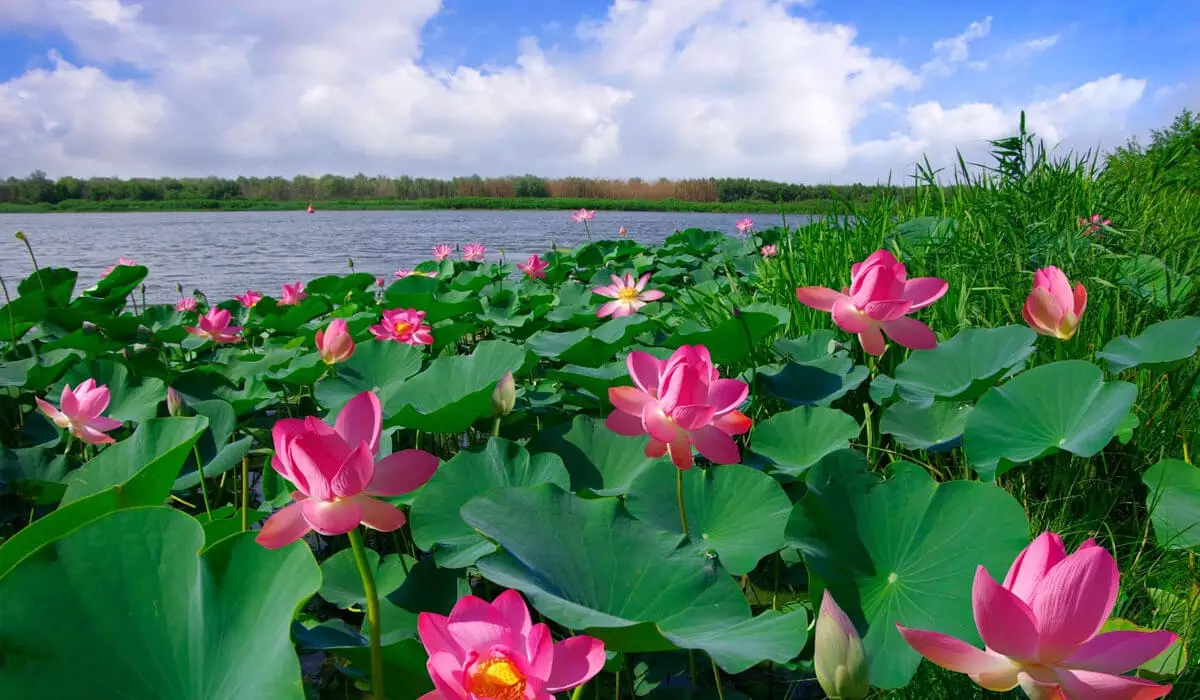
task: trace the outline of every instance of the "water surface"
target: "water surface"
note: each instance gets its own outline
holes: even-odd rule
[[[488,247],[488,260],[497,260],[502,247],[511,263],[548,250],[552,241],[567,248],[585,242],[584,226],[573,222],[568,211],[455,210],[451,211],[319,211],[312,215],[301,212],[228,212],[0,214],[0,270],[11,291],[17,281],[32,273],[32,265],[22,245],[10,236],[20,229],[28,233],[41,266],[70,267],[80,273],[77,291],[88,286],[121,256],[150,267],[146,294],[151,304],[177,299],[176,284],[181,284],[187,294],[198,287],[213,299],[225,299],[251,288],[277,296],[283,283],[348,272],[347,259],[353,258],[357,270],[385,277],[390,282],[396,269],[409,268],[430,257],[434,244],[480,242]],[[614,238],[623,224],[632,239],[648,244],[659,244],[674,231],[694,227],[735,233],[734,223],[744,214],[720,213],[600,211],[590,223],[594,238]],[[763,226],[777,223],[772,215],[754,215]],[[788,223],[804,223],[808,217],[791,215]]]

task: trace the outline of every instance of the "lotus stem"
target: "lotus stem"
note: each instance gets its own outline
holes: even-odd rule
[[[31,258],[31,260],[35,270],[35,274],[44,293],[46,291],[45,282],[41,277],[39,267],[30,242],[27,235],[22,231],[18,231],[14,236],[24,244]]]
[[[716,664],[714,659],[710,655],[710,662],[711,662],[714,680],[719,700],[724,700],[723,686],[720,672],[718,667]]]
[[[378,595],[370,565],[367,559],[365,546],[357,527],[348,533],[355,561],[363,583],[367,610],[367,621],[370,627],[371,683],[373,700],[386,700],[383,676],[383,663],[381,641],[381,621]]]
[[[590,229],[587,218],[582,221],[585,225],[585,233],[589,242],[593,240],[590,234]]]
[[[193,454],[196,461],[199,483],[206,513],[211,523],[212,518],[212,512],[205,482],[205,476],[203,470],[203,463],[201,459],[197,445],[193,444]]]
[[[580,685],[576,687],[571,696],[571,700],[581,700],[583,691],[587,683]]]
[[[7,308],[10,327],[10,342],[15,345],[17,341],[15,329],[15,320],[11,306],[11,298],[2,277],[0,277],[0,287],[3,291]]]
[[[683,470],[676,468],[676,482],[677,500],[683,534],[685,538],[689,538],[688,520],[687,522],[683,486],[683,478],[682,476]]]
[[[499,437],[502,416],[498,415],[494,419],[492,433],[492,437]]]
[[[245,454],[242,459],[242,464],[241,505],[241,531],[244,532],[248,531],[248,484],[249,458]]]

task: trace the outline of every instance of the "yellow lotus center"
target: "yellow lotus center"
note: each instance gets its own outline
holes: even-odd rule
[[[526,677],[512,662],[504,658],[494,658],[483,662],[468,676],[466,689],[476,697],[491,700],[525,700]]]
[[[408,332],[412,329],[412,324],[405,322],[398,322],[394,324],[393,331],[395,335],[402,335]]]
[[[626,303],[631,303],[638,300],[639,292],[635,287],[621,288],[617,293],[617,299]]]

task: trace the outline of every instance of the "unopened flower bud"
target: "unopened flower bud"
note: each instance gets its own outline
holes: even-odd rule
[[[516,389],[514,376],[510,370],[501,379],[498,383],[492,395],[492,410],[495,415],[507,415],[512,412],[516,401]]]
[[[166,400],[169,414],[173,417],[177,417],[182,416],[185,405],[186,405],[181,395],[173,387],[167,387]]]
[[[814,646],[814,664],[819,684],[832,700],[862,700],[869,692],[868,666],[864,648],[860,637],[850,620],[826,590],[824,594],[816,626]]]

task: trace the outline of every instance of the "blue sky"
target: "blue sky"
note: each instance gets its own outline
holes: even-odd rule
[[[1195,0],[1070,2],[897,3],[874,0],[787,2],[780,0],[403,0],[362,0],[352,5],[333,0],[295,0],[288,9],[251,0],[214,0],[198,9],[186,0],[7,0],[0,8],[0,147],[11,156],[6,167],[127,174],[154,169],[173,173],[414,170],[414,174],[503,173],[529,170],[620,176],[751,174],[809,180],[882,177],[925,153],[940,157],[990,138],[1021,109],[1030,109],[1041,132],[1070,145],[1114,144],[1165,122],[1183,105],[1199,106],[1200,32]],[[801,126],[769,114],[793,111]],[[707,49],[724,62],[706,64]],[[86,123],[103,116],[120,124]]]

